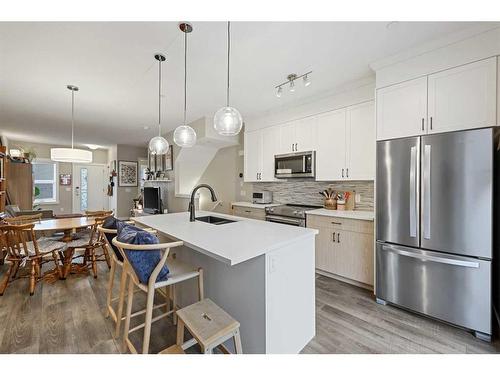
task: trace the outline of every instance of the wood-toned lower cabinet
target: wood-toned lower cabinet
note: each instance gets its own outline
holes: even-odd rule
[[[254,208],[242,206],[233,205],[232,210],[232,214],[236,216],[244,217],[259,220],[265,220],[265,212],[264,208]]]
[[[355,284],[361,284],[369,286],[373,286],[374,280],[373,222],[350,219],[342,219],[323,216],[318,216],[308,215],[307,227],[318,229],[319,233],[316,237],[316,267],[319,271],[323,271],[334,276],[339,276],[346,281],[351,281]]]

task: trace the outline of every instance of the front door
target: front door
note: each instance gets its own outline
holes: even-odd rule
[[[83,213],[86,211],[107,210],[109,206],[109,202],[106,190],[106,167],[102,165],[82,164],[74,164],[73,167],[73,213]]]

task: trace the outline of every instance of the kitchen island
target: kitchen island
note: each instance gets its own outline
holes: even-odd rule
[[[225,224],[217,225],[200,221],[190,222],[188,212],[148,216],[133,218],[138,225],[147,226],[157,230],[160,235],[172,240],[182,240],[185,246],[174,251],[176,257],[204,269],[205,296],[211,299],[241,323],[241,339],[244,353],[298,353],[315,336],[315,237],[317,230],[267,222],[221,214],[200,211],[196,213],[198,218],[211,215],[235,221]],[[179,305],[185,306],[196,301],[196,284],[187,281],[177,289]]]

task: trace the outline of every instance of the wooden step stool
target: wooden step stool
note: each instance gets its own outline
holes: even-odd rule
[[[239,329],[240,323],[234,319],[222,309],[209,299],[203,299],[203,300],[181,309],[177,311],[178,322],[177,331],[177,343],[176,347],[180,347],[184,350],[193,345],[197,342],[201,347],[202,353],[208,354],[212,354],[214,348],[221,345],[223,352],[228,352],[222,344],[229,339],[233,337],[236,354],[242,354],[242,349]],[[184,326],[190,332],[194,339],[184,343]]]

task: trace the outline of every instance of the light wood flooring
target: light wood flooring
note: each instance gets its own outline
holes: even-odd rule
[[[317,335],[304,349],[302,353],[491,353],[500,352],[500,344],[498,340],[491,344],[475,339],[470,333],[394,307],[376,305],[371,292],[322,276],[316,276]],[[38,283],[34,296],[29,296],[26,280],[14,281],[0,300],[0,353],[121,353],[120,343],[112,337],[113,325],[111,320],[104,317],[108,276],[107,267],[101,262],[98,278],[71,275],[67,280],[52,284]],[[153,324],[150,352],[155,353],[175,343],[175,329],[170,321],[162,320]],[[141,293],[136,293],[134,310],[144,307],[145,300]],[[142,329],[132,334],[133,343],[140,349],[142,335]],[[0,266],[0,278],[6,270],[6,266]]]

